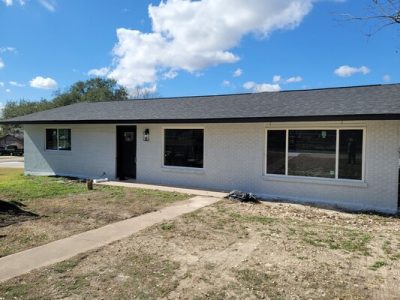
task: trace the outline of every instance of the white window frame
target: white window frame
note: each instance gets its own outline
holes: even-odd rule
[[[263,175],[267,177],[286,178],[297,178],[301,179],[342,181],[351,182],[365,182],[366,146],[366,127],[327,127],[322,126],[318,127],[270,127],[265,129],[265,143],[264,160]],[[336,130],[336,138],[335,173],[335,178],[322,177],[308,176],[303,176],[289,175],[288,170],[289,142],[289,130]],[[339,134],[341,130],[361,130],[363,138],[362,147],[362,161],[361,168],[362,166],[361,175],[362,173],[361,179],[353,179],[339,178]],[[268,131],[286,131],[286,142],[285,165],[285,174],[269,174],[267,168],[268,135]]]
[[[72,151],[72,129],[70,128],[60,128],[50,127],[46,127],[45,130],[45,137],[44,135],[45,143],[45,151],[54,152],[68,152]],[[60,149],[59,140],[59,130],[70,130],[70,139],[71,149],[67,150],[63,149],[65,150]],[[47,149],[47,130],[56,130],[57,132],[57,149]]]
[[[161,128],[162,132],[162,140],[161,163],[162,161],[161,167],[165,169],[175,170],[179,171],[180,170],[185,171],[192,172],[196,173],[197,172],[201,173],[204,172],[206,163],[205,156],[206,158],[206,131],[205,127],[201,126],[166,126],[168,127],[163,127]],[[165,165],[165,130],[167,130],[168,129],[183,129],[181,130],[190,129],[199,129],[203,130],[203,167],[201,168],[190,167],[180,166],[175,166]]]

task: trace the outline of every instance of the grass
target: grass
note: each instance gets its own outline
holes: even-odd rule
[[[388,264],[384,261],[376,261],[370,268],[371,270],[376,271],[382,267],[387,265]]]
[[[175,224],[173,223],[164,223],[160,225],[160,227],[162,230],[169,231],[173,230],[175,228]]]
[[[328,248],[334,250],[344,250],[350,252],[356,252],[365,255],[369,255],[369,250],[368,245],[371,240],[371,236],[365,232],[354,229],[350,229],[338,226],[324,225],[316,227],[315,225],[304,224],[302,225],[299,224],[295,227],[289,227],[289,233],[292,235],[298,236],[306,243],[316,247]]]
[[[276,221],[276,220],[277,219],[264,216],[250,215],[234,213],[230,214],[230,215],[234,220],[245,223],[258,223],[264,225],[270,224]]]
[[[95,265],[88,267],[84,266],[88,256],[82,255],[64,262],[56,264],[49,269],[50,277],[44,274],[38,274],[37,280],[52,286],[50,294],[42,285],[20,284],[15,285],[7,283],[0,286],[0,299],[35,299],[39,298],[50,299],[68,298],[91,299],[104,298],[100,292],[105,288],[108,295],[105,299],[158,299],[164,297],[177,286],[178,281],[172,277],[176,270],[179,269],[179,263],[165,259],[161,259],[158,255],[151,254],[140,251],[137,253],[126,256],[111,268],[103,269],[97,269]],[[91,282],[91,278],[99,278],[96,280]],[[32,290],[36,291],[32,294]]]
[[[256,270],[248,268],[244,269],[242,269],[237,271],[237,276],[238,280],[245,283],[245,285],[254,287],[255,286],[261,288],[267,285],[265,284],[271,281],[271,280],[270,276],[265,273],[262,273]]]
[[[41,198],[46,198],[64,196],[72,194],[83,193],[87,192],[85,184],[66,180],[61,178],[36,176],[24,176],[20,169],[8,169],[0,168],[0,197],[3,199],[20,201],[24,201]]]
[[[21,170],[15,169],[0,169],[0,204],[15,204],[18,208],[17,213],[8,210],[2,212],[0,207],[0,257],[40,245],[75,234],[100,227],[108,224],[154,211],[178,201],[187,199],[191,196],[174,192],[167,192],[128,188],[104,186],[95,186],[94,190],[88,191],[84,183],[62,178],[24,176]]]
[[[221,201],[216,204],[178,218],[155,225],[128,238],[53,266],[37,270],[6,282],[0,285],[0,295],[6,299],[44,298],[157,299],[337,299],[400,298],[397,271],[400,267],[400,260],[390,259],[398,253],[400,239],[398,235],[399,219],[361,214],[353,215],[337,212],[328,213],[323,209],[282,204],[254,205]],[[126,201],[121,191],[112,194],[121,201]]]

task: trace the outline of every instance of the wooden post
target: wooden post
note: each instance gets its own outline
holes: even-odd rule
[[[87,189],[89,190],[93,190],[93,179],[89,179],[88,181],[87,179]]]

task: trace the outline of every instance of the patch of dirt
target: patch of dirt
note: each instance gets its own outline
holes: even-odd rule
[[[66,197],[57,197],[27,200],[22,203],[11,201],[0,201],[0,257],[4,256],[37,246],[82,232],[97,228],[115,222],[157,210],[178,201],[188,199],[191,195],[134,189],[120,188],[96,187],[96,190],[89,193],[73,194]]]
[[[184,299],[400,299],[398,280],[400,273],[400,222],[399,218],[365,214],[352,214],[299,205],[279,203],[254,204],[236,203],[224,200],[216,204],[165,223],[154,226],[129,238],[46,269],[36,271],[0,285],[0,294],[6,299],[15,297],[30,298],[55,298]]]

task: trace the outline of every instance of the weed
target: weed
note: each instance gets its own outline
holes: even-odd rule
[[[246,223],[259,223],[263,225],[271,224],[272,223],[276,221],[276,219],[268,217],[262,216],[249,215],[234,213],[233,213],[229,215],[237,221],[238,221]]]
[[[377,261],[368,269],[375,271],[388,264],[384,261]]]
[[[368,245],[371,239],[370,235],[360,231],[351,229],[343,228],[335,226],[320,226],[316,228],[310,225],[305,225],[301,226],[299,225],[295,228],[289,226],[289,235],[293,236],[294,235],[300,236],[305,243],[318,247],[323,247],[335,250],[345,250],[351,252],[357,252],[365,255],[369,255]]]
[[[173,223],[164,223],[160,225],[160,227],[161,229],[166,231],[170,231],[174,229],[175,229],[175,224]]]

